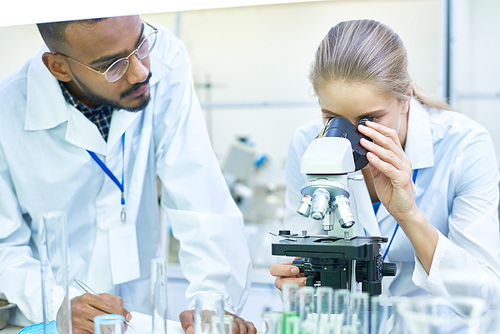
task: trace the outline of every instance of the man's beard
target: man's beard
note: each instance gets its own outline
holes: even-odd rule
[[[96,95],[86,86],[82,83],[78,81],[75,76],[74,80],[78,85],[83,95],[83,97],[87,99],[100,105],[103,105],[118,109],[122,109],[126,110],[130,112],[137,112],[144,109],[148,104],[150,100],[150,96],[148,93],[148,98],[141,102],[138,106],[134,107],[125,107],[121,105],[116,101],[109,100],[104,97]],[[135,84],[130,88],[120,94],[120,98],[125,97],[141,88],[144,84],[148,84],[151,77],[152,77],[151,71],[146,79],[146,80],[140,83]]]

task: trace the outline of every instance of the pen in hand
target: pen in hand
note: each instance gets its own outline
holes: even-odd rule
[[[77,279],[74,279],[74,280],[85,292],[98,296],[98,294],[94,291],[91,288],[81,281]],[[126,321],[124,322],[128,325],[127,326],[133,329],[137,329],[132,325],[133,324],[127,321]]]

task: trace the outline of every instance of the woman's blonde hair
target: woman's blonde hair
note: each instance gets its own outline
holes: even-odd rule
[[[412,82],[407,70],[408,64],[407,53],[401,38],[387,26],[374,20],[352,20],[341,22],[331,29],[320,44],[309,77],[315,91],[325,84],[337,80],[348,83],[365,83],[374,84],[381,92],[395,97],[402,101],[410,98],[407,94],[407,88]],[[413,84],[413,96],[422,103],[432,108],[445,109],[452,109],[448,104],[436,98],[417,91]]]

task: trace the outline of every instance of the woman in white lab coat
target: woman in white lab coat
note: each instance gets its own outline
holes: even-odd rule
[[[305,150],[322,128],[325,121],[331,117],[344,116],[357,125],[362,117],[371,116],[374,120],[358,127],[361,133],[371,138],[373,142],[362,140],[361,145],[367,149],[368,167],[362,170],[365,182],[350,182],[351,200],[358,234],[387,236],[390,242],[382,247],[382,254],[387,253],[386,261],[397,263],[398,275],[392,280],[384,279],[384,293],[409,296],[430,294],[435,296],[468,295],[479,297],[493,303],[498,301],[500,277],[498,203],[498,167],[491,138],[483,127],[438,100],[424,96],[417,90],[408,74],[406,50],[399,36],[384,24],[370,20],[355,20],[340,23],[331,29],[318,48],[310,77],[321,107],[322,119],[308,123],[297,129],[291,141],[286,169],[287,190],[286,197],[287,213],[284,224],[295,231],[315,225],[318,230],[320,223],[299,216],[295,211],[301,198],[300,191],[306,179],[300,172],[300,160]],[[305,284],[305,279],[289,261],[271,266],[271,273],[277,277],[275,284],[279,289],[286,282]]]

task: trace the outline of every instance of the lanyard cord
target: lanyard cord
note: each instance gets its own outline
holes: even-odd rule
[[[391,246],[395,236],[399,227],[399,225],[396,221],[396,226],[387,248],[384,253],[382,260],[386,260],[385,259]],[[415,185],[418,172],[418,169],[417,169],[413,171],[413,178],[412,176],[413,184]]]
[[[120,216],[122,222],[126,221],[125,201],[124,184],[124,159],[125,137],[125,132],[122,136],[122,173],[121,184],[115,175],[111,171],[104,163],[96,154],[95,152],[88,150],[87,151],[94,160],[108,176],[113,182],[117,185],[121,192],[121,200],[122,210]]]

